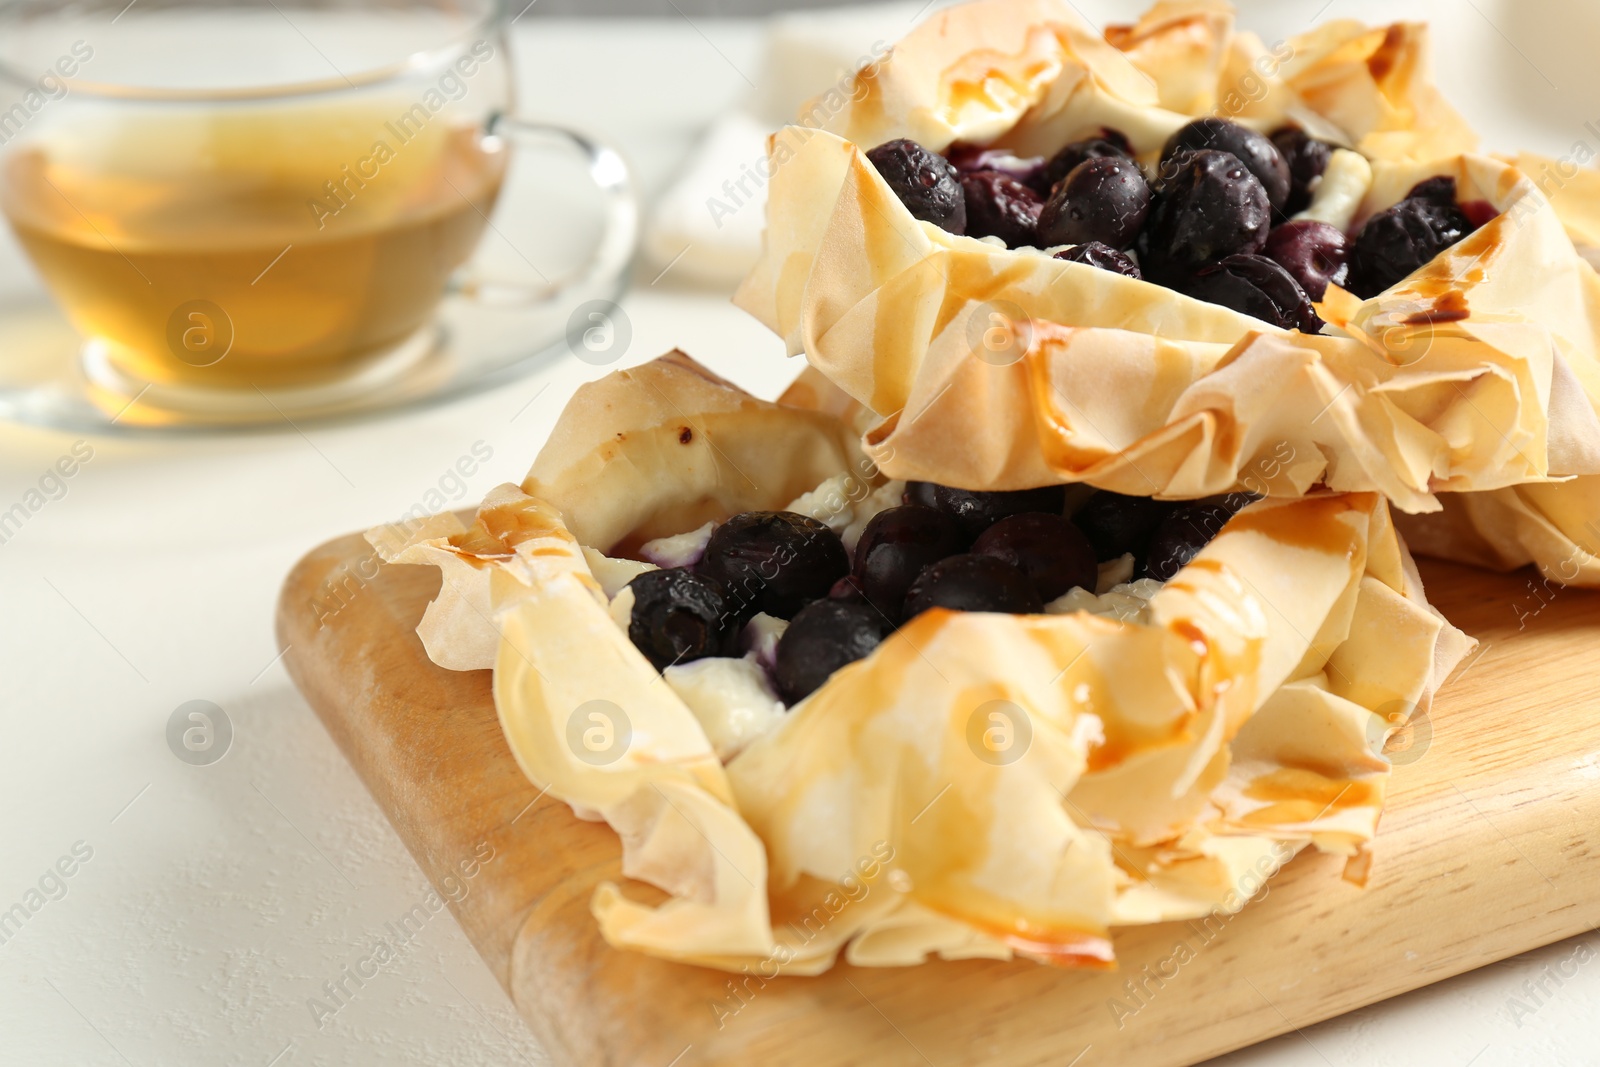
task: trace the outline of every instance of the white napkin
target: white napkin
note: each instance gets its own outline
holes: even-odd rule
[[[756,88],[741,108],[715,121],[691,154],[687,168],[656,203],[646,229],[643,251],[659,269],[674,263],[673,276],[710,286],[733,287],[757,260],[766,207],[766,137],[796,117],[802,103],[837,84],[847,93],[854,72],[871,62],[939,5],[914,1],[790,13],[770,20]]]

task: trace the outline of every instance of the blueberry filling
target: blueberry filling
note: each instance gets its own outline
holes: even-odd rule
[[[732,517],[713,528],[704,557],[694,566],[649,571],[628,584],[633,597],[628,636],[658,670],[711,657],[737,657],[759,628],[770,651],[757,661],[784,702],[792,706],[817,689],[839,668],[866,656],[898,627],[930,609],[1024,614],[1085,610],[1137,611],[1150,592],[1127,584],[1136,574],[1163,583],[1185,566],[1239,509],[1258,498],[1243,492],[1181,504],[1097,491],[1069,516],[1064,486],[1013,491],[974,491],[916,481],[905,488],[905,504],[881,510],[867,521],[851,554],[827,524],[787,511],[746,512]],[[1097,597],[1101,584],[1114,587],[1105,597]]]
[[[863,597],[889,619],[896,622],[900,620],[907,592],[919,573],[927,566],[965,550],[970,540],[954,516],[935,508],[918,504],[908,504],[884,510],[868,522],[856,547],[853,578]]]
[[[1051,512],[1060,514],[1064,507],[1066,495],[1064,486],[1052,486],[1016,491],[973,491],[923,482],[907,483],[905,499],[907,503],[921,504],[947,513],[956,519],[970,542],[998,521],[1009,516],[1029,512]]]
[[[1423,181],[1400,203],[1371,217],[1358,233],[1348,234],[1324,221],[1287,218],[1312,206],[1336,148],[1293,125],[1267,135],[1219,117],[1192,120],[1169,137],[1149,181],[1122,133],[1106,128],[1064,146],[1051,158],[1017,156],[1008,149],[953,145],[948,159],[910,140],[891,140],[866,155],[913,216],[957,234],[1000,239],[1009,247],[1055,248],[1054,257],[1149,281],[1288,329],[1319,333],[1324,324],[1310,304],[1323,299],[1331,283],[1366,299],[1390,288],[1495,215],[1492,207],[1480,201],[1458,204],[1454,179],[1445,177]]]
[[[1021,569],[990,555],[965,554],[948,557],[924,569],[908,590],[904,614],[909,619],[935,607],[958,611],[1031,614],[1043,612],[1043,603],[1031,579]]]
[[[834,583],[828,594],[829,599],[860,603],[866,602],[866,598],[862,587],[854,577],[847,575]]]
[[[1455,180],[1447,176],[1418,183],[1402,201],[1370,218],[1355,241],[1350,255],[1350,290],[1364,300],[1389,289],[1477,228],[1457,203]]]
[[[634,598],[628,631],[630,640],[659,671],[677,664],[726,653],[734,627],[725,588],[718,581],[682,568],[649,571],[634,578],[627,586]]]
[[[965,234],[966,220],[965,196],[955,168],[943,157],[910,140],[900,139],[880,145],[867,153],[867,158],[914,217],[934,224],[954,234]]]
[[[972,547],[972,554],[992,557],[1018,569],[1030,580],[1042,602],[1052,601],[1075,587],[1093,589],[1097,582],[1098,569],[1094,549],[1082,531],[1063,515],[1035,512],[1014,515],[998,521],[976,539]]]
[[[1150,210],[1151,192],[1136,162],[1122,157],[1106,157],[1088,160],[1076,167],[1056,187],[1037,218],[1038,239],[1044,246],[1075,245],[1097,242],[1119,249],[1129,247],[1138,235]]]
[[[1073,516],[1073,520],[1087,538],[1098,562],[1106,562],[1130,553],[1137,561],[1147,554],[1151,536],[1175,505],[1145,497],[1127,496],[1102,490],[1085,502]]]
[[[1331,157],[1333,146],[1311,137],[1299,127],[1287,126],[1273,132],[1270,137],[1287,164],[1290,182],[1288,197],[1283,207],[1284,214],[1293,215],[1305,210],[1310,204],[1315,185],[1325,172]]]
[[[947,156],[948,160],[962,176],[979,171],[993,171],[1001,173],[1029,187],[1042,198],[1050,192],[1050,185],[1045,181],[1046,161],[1041,157],[1020,157],[1005,149],[986,149],[958,144],[952,146]]]
[[[1297,329],[1309,334],[1320,333],[1323,324],[1302,287],[1284,267],[1263,255],[1233,255],[1203,267],[1188,277],[1182,287],[1188,295],[1235,310],[1285,329]]]
[[[1170,169],[1180,168],[1183,155],[1205,151],[1219,151],[1233,156],[1256,178],[1273,208],[1281,211],[1287,203],[1291,189],[1291,173],[1289,165],[1272,139],[1246,127],[1217,117],[1207,117],[1190,122],[1172,135],[1163,147],[1161,169],[1164,180]]]
[[[1285,222],[1270,232],[1263,253],[1289,273],[1311,301],[1323,300],[1329,283],[1344,285],[1347,280],[1349,251],[1347,236],[1336,227],[1328,223],[1307,219]]]
[[[1081,263],[1136,279],[1142,278],[1141,270],[1129,254],[1099,242],[1088,242],[1057,252],[1054,257],[1065,261]]]
[[[776,688],[786,704],[794,705],[820,687],[836,670],[870,654],[886,635],[888,628],[881,615],[868,604],[826,599],[813,602],[798,612],[778,643],[774,673]]]
[[[1037,229],[1043,204],[1037,192],[1017,179],[999,171],[983,170],[961,175],[960,182],[964,193],[966,213],[966,235],[974,237],[998,236],[1010,247],[1032,246],[1037,243]]]
[[[788,620],[808,602],[827,596],[835,582],[847,575],[851,562],[837,533],[815,519],[792,512],[746,512],[728,519],[714,530],[695,573],[722,583],[733,612],[743,620],[759,612]]]
[[[1170,512],[1153,533],[1144,566],[1146,576],[1162,582],[1170,581],[1185,566],[1219,533],[1233,513],[1228,507],[1218,504],[1197,503],[1180,507]]]
[[[1270,225],[1270,205],[1266,191],[1252,172],[1235,156],[1222,150],[1183,151],[1171,161],[1170,171],[1158,179],[1147,225],[1140,236],[1140,258],[1147,275],[1179,272],[1200,267],[1230,255],[1256,253],[1264,246]]]
[[[1069,143],[1057,152],[1043,168],[1043,192],[1047,194],[1075,168],[1090,159],[1113,158],[1133,159],[1131,145],[1125,136],[1118,131],[1103,128],[1098,135]]]

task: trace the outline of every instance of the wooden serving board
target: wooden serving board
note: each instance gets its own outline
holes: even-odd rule
[[[1121,970],[1114,973],[1065,972],[1025,962],[936,962],[908,969],[857,969],[842,964],[823,977],[731,981],[727,974],[611,950],[601,939],[587,906],[596,883],[619,878],[619,844],[607,826],[580,821],[524,779],[501,737],[486,672],[455,673],[432,666],[412,630],[440,583],[434,568],[377,566],[362,539],[351,535],[323,546],[301,561],[284,584],[277,624],[289,671],[434,884],[491,845],[494,852],[453,912],[554,1059],[584,1067],[947,1065],[1174,1067],[1193,1063],[1593,928],[1600,918],[1600,595],[1424,561],[1429,596],[1454,622],[1484,642],[1445,690],[1397,769],[1366,889],[1341,881],[1338,858],[1303,855],[1272,880],[1268,894],[1231,919],[1130,929],[1115,937]]]

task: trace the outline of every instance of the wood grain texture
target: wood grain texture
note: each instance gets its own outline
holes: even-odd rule
[[[453,912],[556,1061],[610,1067],[949,1065],[1180,1067],[1587,930],[1600,923],[1600,595],[1531,585],[1527,574],[1504,576],[1423,561],[1429,596],[1454,622],[1484,642],[1445,690],[1395,775],[1367,888],[1342,882],[1337,858],[1303,855],[1271,881],[1269,893],[1232,918],[1131,929],[1115,937],[1121,969],[1114,973],[1063,972],[1029,963],[937,962],[906,970],[838,967],[821,978],[746,979],[612,950],[601,941],[587,904],[598,881],[619,878],[619,845],[607,826],[582,822],[524,780],[500,736],[486,672],[452,673],[431,665],[412,630],[440,581],[434,568],[378,566],[360,537],[325,544],[304,559],[285,582],[276,623],[290,673],[435,885],[486,842],[496,851]]]

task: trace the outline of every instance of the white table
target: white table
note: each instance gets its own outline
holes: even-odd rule
[[[326,538],[398,516],[420,499],[478,441],[493,452],[459,498],[462,504],[521,476],[567,397],[597,369],[565,359],[515,384],[444,408],[349,428],[190,440],[99,438],[62,498],[51,502],[0,548],[0,673],[5,729],[0,762],[0,913],[26,896],[64,855],[73,873],[0,949],[0,1066],[46,1065],[482,1065],[546,1061],[451,917],[435,915],[409,948],[319,1029],[306,1003],[428,891],[424,879],[277,662],[270,622],[279,581],[300,553]],[[1600,969],[1593,935],[1476,972],[1218,1061],[1232,1066],[1600,1064]],[[653,23],[525,21],[518,26],[526,100],[539,110],[607,134],[630,153],[647,189],[660,188],[702,125],[745,90],[739,70],[759,61],[759,27],[743,21],[687,23],[677,17]],[[1584,137],[1599,151],[1599,64],[1578,61],[1596,33],[1556,16],[1554,6],[1480,1],[1404,5],[1419,17],[1438,9],[1441,81],[1496,146],[1522,144],[1560,154]],[[793,371],[775,339],[716,294],[687,291],[647,266],[625,304],[635,327],[628,363],[680,345],[716,369],[770,396]],[[198,698],[221,705],[236,730],[231,752],[213,766],[186,766],[168,750],[164,728],[176,706]],[[0,425],[0,511],[12,504],[73,446],[76,437]],[[1261,8],[1268,39],[1306,23],[1324,0]],[[1392,17],[1397,4],[1336,0],[1325,16]],[[0,281],[23,272],[9,239],[0,242]],[[1527,984],[1561,967],[1577,973],[1530,995]]]

